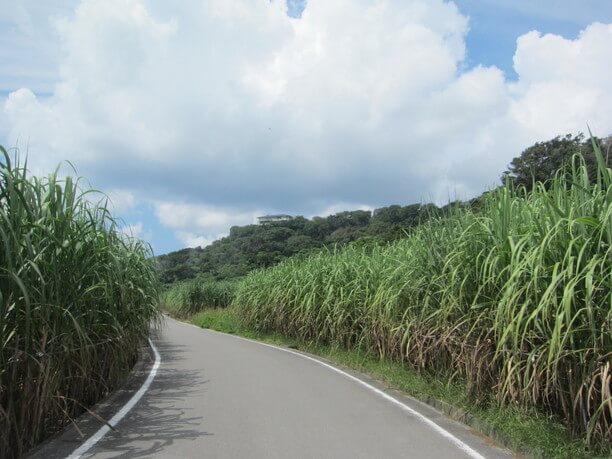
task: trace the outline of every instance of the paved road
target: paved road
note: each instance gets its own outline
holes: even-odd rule
[[[131,458],[142,457],[187,458],[459,458],[471,456],[450,440],[415,416],[368,388],[347,377],[308,359],[252,342],[168,320],[161,334],[154,341],[161,355],[161,367],[148,392],[118,426],[118,432],[111,432],[82,457],[91,458]],[[420,412],[484,457],[509,457],[507,453],[462,425],[451,421],[428,407],[400,396],[400,400]]]

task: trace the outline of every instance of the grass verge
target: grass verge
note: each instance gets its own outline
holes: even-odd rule
[[[515,408],[502,407],[494,403],[480,406],[467,397],[465,387],[459,383],[451,383],[419,373],[398,363],[380,359],[370,353],[359,349],[347,350],[332,346],[318,345],[278,334],[266,334],[257,332],[247,328],[239,321],[232,308],[202,311],[191,318],[191,323],[201,327],[300,350],[320,356],[342,366],[366,373],[390,387],[400,390],[411,396],[429,403],[471,425],[486,434],[493,437],[515,452],[527,457],[560,458],[581,458],[612,457],[612,447],[597,453],[586,451],[582,440],[572,438],[562,424],[554,418],[546,416],[533,410],[528,412]]]

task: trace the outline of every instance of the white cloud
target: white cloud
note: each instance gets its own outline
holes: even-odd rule
[[[30,89],[23,88],[11,92],[5,100],[3,114],[12,136],[8,145],[32,152],[33,156],[30,166],[33,172],[39,174],[53,169],[60,161],[59,157],[54,153],[67,146],[58,144],[57,140],[46,135],[47,133],[58,132],[64,127],[56,123],[56,115],[52,107],[40,102],[34,93]],[[36,135],[38,129],[42,129],[42,136]],[[41,154],[43,149],[46,154]]]
[[[132,225],[126,225],[119,228],[119,231],[126,236],[131,237],[138,239],[143,237],[143,226],[141,221]]]
[[[73,16],[59,23],[62,46],[60,79],[51,98],[40,98],[26,88],[11,93],[2,106],[10,144],[17,138],[30,140],[30,163],[47,168],[63,159],[70,159],[97,187],[123,190],[128,208],[136,195],[152,200],[159,222],[181,233],[177,237],[192,244],[226,232],[230,226],[252,223],[261,209],[310,215],[338,203],[359,203],[366,207],[474,195],[496,181],[510,159],[531,143],[592,125],[601,136],[609,133],[612,125],[612,47],[612,25],[593,24],[574,40],[532,32],[519,38],[514,62],[519,80],[510,83],[496,67],[478,67],[462,72],[468,22],[453,3],[440,0],[310,0],[300,20],[289,18],[283,1],[224,0],[169,2],[158,0],[83,0]]]
[[[125,189],[110,189],[106,194],[108,197],[114,213],[119,214],[123,214],[131,209],[135,206],[137,201],[136,197],[132,191]]]
[[[512,109],[512,115],[520,124],[520,129],[538,136],[545,137],[584,127],[588,121],[602,135],[608,135],[612,129],[612,81],[609,77],[612,66],[612,24],[604,24],[594,23],[585,29],[576,40],[569,40],[553,34],[542,35],[537,32],[531,32],[520,37],[517,41],[517,50],[514,57],[514,66],[521,79],[513,89],[516,94]]]
[[[128,238],[132,238],[144,241],[148,243],[152,243],[153,239],[153,233],[143,222],[139,221],[133,224],[124,225],[119,228],[119,231]]]
[[[205,230],[212,234],[225,232],[232,226],[239,225],[243,225],[255,223],[258,212],[240,212],[230,208],[223,208],[202,204],[196,204],[167,201],[159,201],[154,203],[155,215],[163,225],[177,229],[188,229]]]
[[[180,231],[176,233],[177,238],[180,240],[184,247],[189,248],[201,247],[205,247],[211,244],[217,239],[225,235],[219,235],[215,237],[210,238],[202,236],[189,232]]]
[[[323,217],[332,215],[349,210],[359,210],[372,211],[375,209],[370,206],[363,204],[348,203],[344,202],[340,202],[328,206],[321,211],[311,216],[311,217],[318,216]]]
[[[16,89],[21,86],[28,86],[33,92],[45,94],[52,91],[58,78],[60,51],[58,36],[55,26],[56,19],[73,11],[79,0],[55,0],[51,2],[43,2],[36,0],[11,0],[3,2],[0,12],[0,61],[3,65],[0,75],[0,92]],[[15,87],[17,82],[20,86]]]

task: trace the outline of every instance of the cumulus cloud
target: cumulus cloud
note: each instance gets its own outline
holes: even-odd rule
[[[202,236],[190,232],[178,231],[176,235],[185,248],[205,247],[211,244],[217,239],[224,235],[219,235],[213,238],[209,238]]]
[[[134,193],[128,189],[110,189],[106,194],[113,209],[115,213],[120,214],[124,214],[131,209],[136,205],[136,197]]]
[[[612,81],[608,77],[612,64],[612,25],[593,24],[574,39],[532,32],[518,38],[514,63],[519,80],[510,83],[497,67],[463,68],[468,20],[453,3],[440,0],[309,0],[300,19],[289,17],[285,1],[222,0],[169,2],[158,0],[82,0],[74,15],[59,23],[62,45],[61,76],[52,96],[42,100],[27,88],[12,92],[2,104],[10,139],[29,138],[31,163],[45,164],[68,158],[100,188],[126,190],[153,202],[156,217],[188,245],[201,245],[234,225],[250,223],[264,211],[312,215],[339,208],[342,203],[356,203],[367,208],[390,204],[473,196],[495,182],[510,159],[533,141],[584,128],[587,121],[604,136],[612,124]]]
[[[203,204],[196,204],[182,203],[170,201],[159,201],[155,203],[155,213],[159,220],[165,225],[172,228],[184,228],[190,226],[201,229],[223,230],[235,225],[242,225],[254,222],[258,212],[241,213],[231,209],[227,209]]]
[[[56,19],[71,13],[79,0],[55,0],[51,2],[44,2],[28,0],[13,0],[4,2],[0,11],[0,60],[3,64],[0,74],[0,93],[17,89],[14,84],[24,85],[36,92],[47,93],[52,91],[58,77],[60,48],[55,27]]]
[[[595,23],[583,30],[577,39],[572,40],[551,34],[542,35],[538,32],[534,31],[519,37],[513,65],[520,76],[519,82],[512,88],[516,93],[511,113],[520,125],[520,129],[538,135],[550,136],[554,133],[569,131],[588,122],[604,136],[610,133],[612,122],[612,108],[611,101],[612,82],[608,76],[612,67],[612,24],[603,24]]]
[[[152,236],[151,232],[146,230],[142,222],[138,222],[131,225],[125,225],[120,227],[119,230],[123,235],[129,238],[133,238],[138,239],[145,240],[149,241]]]
[[[324,208],[320,211],[310,217],[318,216],[323,217],[332,215],[349,210],[357,210],[372,211],[375,209],[370,206],[363,204],[348,203],[344,202],[335,203]]]

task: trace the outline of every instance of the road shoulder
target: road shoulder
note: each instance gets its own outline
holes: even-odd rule
[[[29,459],[63,459],[67,457],[106,424],[102,420],[108,421],[124,406],[139,389],[147,378],[155,361],[154,353],[148,343],[144,342],[139,351],[139,358],[123,385],[111,393],[105,398],[89,409],[91,412],[86,411],[69,425],[28,452],[25,457]]]

